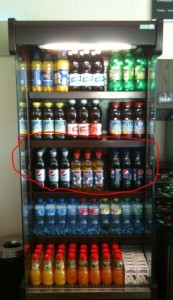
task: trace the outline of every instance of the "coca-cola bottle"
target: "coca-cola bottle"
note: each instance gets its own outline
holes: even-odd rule
[[[48,184],[51,189],[58,188],[59,184],[59,172],[58,165],[57,154],[57,150],[53,148],[53,149],[50,150],[50,157],[48,167]]]
[[[102,112],[101,108],[99,104],[99,100],[95,99],[94,98],[92,105],[90,109],[90,137],[93,138],[97,139],[101,139],[102,133]]]
[[[88,110],[87,101],[86,99],[82,99],[81,102],[81,104],[78,111],[78,116],[79,120],[78,129],[79,138],[83,139],[84,138],[88,138],[89,134],[89,114]]]
[[[77,114],[76,101],[75,99],[71,99],[70,101],[69,99],[69,105],[67,109],[67,138],[70,139],[76,139],[78,135],[78,129]]]

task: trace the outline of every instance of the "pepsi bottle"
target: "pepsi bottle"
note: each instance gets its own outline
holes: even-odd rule
[[[114,151],[112,157],[110,167],[111,186],[111,188],[116,190],[120,189],[121,185],[121,169],[120,162],[119,151]]]
[[[68,157],[69,153],[68,149],[64,148],[63,147],[61,157],[60,174],[60,186],[63,188],[70,188],[70,164],[69,159]]]
[[[37,183],[37,185],[36,189],[39,190],[45,186],[45,164],[43,159],[43,155],[45,150],[43,149],[41,149],[37,151],[37,155],[35,167],[34,178]]]
[[[51,149],[50,152],[50,158],[48,168],[48,184],[51,189],[58,188],[59,184],[59,173],[57,157],[57,153],[56,149]]]
[[[142,166],[142,160],[141,162],[142,158],[141,151],[136,151],[135,153],[134,160],[133,177],[133,186],[134,188],[138,188],[142,186],[144,178],[144,170]]]
[[[130,152],[126,150],[124,153],[122,161],[122,188],[126,190],[131,188],[132,186],[132,176],[131,161]]]

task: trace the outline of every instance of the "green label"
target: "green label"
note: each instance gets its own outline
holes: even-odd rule
[[[125,81],[134,80],[134,67],[129,65],[130,66],[124,66],[123,69],[123,80]]]
[[[138,65],[135,67],[135,79],[138,80],[145,80],[146,78],[146,68],[142,67],[144,66]]]
[[[122,79],[122,69],[121,65],[116,65],[118,66],[113,66],[110,68],[109,75],[110,80],[115,81],[123,80]]]
[[[74,268],[72,269],[76,268],[76,264],[75,260],[72,260],[68,261],[68,268]]]
[[[52,263],[50,262],[46,262],[45,264],[44,262],[44,266],[43,269],[46,270],[51,270],[52,268]]]

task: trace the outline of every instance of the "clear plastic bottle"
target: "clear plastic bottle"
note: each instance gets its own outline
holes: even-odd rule
[[[35,52],[33,59],[31,63],[31,67],[32,81],[32,91],[35,92],[42,92],[43,88],[42,83],[42,79],[43,65],[41,59],[40,54],[39,52]]]
[[[76,139],[78,135],[78,115],[76,105],[76,100],[74,99],[70,99],[69,102],[69,104],[67,108],[67,128],[66,126],[67,132],[67,138],[70,139]]]
[[[108,90],[111,91],[122,91],[123,89],[122,70],[123,72],[123,61],[121,56],[119,52],[115,51],[114,51],[109,61],[108,68],[109,79],[108,86]]]
[[[69,79],[70,83],[69,84],[69,90],[72,91],[79,91],[80,89],[81,83],[80,66],[80,58],[77,50],[72,50],[71,53],[70,57],[69,55],[70,68]]]
[[[147,83],[146,79],[147,73],[147,60],[145,54],[143,50],[143,48],[139,47],[135,50],[134,56],[135,58],[135,89],[139,91],[145,91],[147,88]]]
[[[143,220],[144,222],[143,217],[143,205],[140,199],[136,198],[133,202],[132,208],[133,212],[132,210],[133,216],[133,230],[134,234],[138,235],[142,235],[144,231]]]
[[[92,87],[92,78],[91,67],[91,57],[89,51],[90,50],[84,50],[80,51],[80,67],[81,79],[81,83],[80,90],[83,91],[91,91]]]
[[[35,176],[34,178],[37,183],[38,183],[36,189],[38,190],[42,189],[45,185],[46,174],[45,169],[45,165],[43,157],[45,150],[46,149],[41,149],[37,151],[37,156],[35,164],[35,170],[34,174]]]
[[[110,205],[108,199],[109,198],[104,198],[99,202],[101,202],[99,206],[100,212],[100,234],[103,235],[108,235],[110,232]]]
[[[111,260],[111,256],[108,250],[105,250],[107,251],[103,253],[102,256],[101,273],[101,280],[102,284],[109,285],[112,283],[112,275]]]
[[[57,150],[54,148],[53,147],[50,151],[50,156],[48,166],[48,184],[50,189],[54,189],[59,187],[59,172],[57,156]]]
[[[91,203],[89,203],[89,210],[88,227],[88,235],[99,235],[100,230],[99,213],[99,203],[98,205],[97,200],[96,198],[92,198],[91,201]]]
[[[91,151],[87,150],[86,150],[84,155],[84,159],[82,161],[82,189],[86,191],[88,191],[92,190],[93,186],[93,173],[92,162],[90,158],[91,156]]]
[[[57,203],[56,206],[56,234],[59,235],[65,236],[66,232],[66,224],[67,210],[67,206],[64,198],[59,198]]]
[[[101,282],[101,275],[100,270],[99,255],[96,253],[92,253],[94,254],[91,254],[90,264],[89,277],[89,281],[91,285],[99,285]]]
[[[123,54],[123,82],[124,90],[127,91],[133,91],[135,88],[135,83],[134,79],[135,77],[135,60],[131,52],[132,51],[126,50]]]
[[[145,133],[145,128],[144,113],[144,109],[143,105],[144,106],[142,102],[136,102],[134,105],[134,116],[133,120],[134,122],[134,126],[133,133],[135,138],[143,138]]]
[[[91,51],[91,63],[92,81],[92,90],[95,91],[104,91],[105,80],[104,75],[104,63],[102,55],[100,50],[95,50]]]
[[[111,218],[110,233],[113,235],[121,235],[122,231],[122,215],[121,204],[121,200],[118,198],[113,198],[113,200],[111,204]]]
[[[78,134],[80,139],[87,139],[90,133],[89,130],[89,111],[86,99],[82,99],[80,105],[79,109],[78,110]]]
[[[99,104],[99,100],[98,99],[94,99],[91,107],[89,111],[90,119],[90,137],[96,139],[101,139],[102,133],[102,110]]]
[[[82,183],[81,167],[80,152],[81,151],[77,150],[74,153],[73,158],[71,162],[71,188],[74,189],[81,189]]]
[[[54,236],[56,232],[55,231],[55,219],[56,211],[55,202],[53,198],[49,198],[51,199],[48,199],[46,204],[45,207],[45,221],[46,219],[45,226],[45,231],[46,235],[53,236]]]
[[[62,151],[60,165],[60,186],[66,188],[70,188],[70,167],[69,154],[69,150],[65,148],[63,148]]]
[[[53,104],[50,102],[46,102],[44,103],[43,112],[43,138],[45,139],[52,140],[54,137],[54,117]]]
[[[153,216],[153,209],[152,198],[149,198],[146,202],[144,207],[145,211],[145,233],[150,235],[152,234],[152,230]]]
[[[79,236],[86,235],[88,230],[88,206],[85,198],[81,198],[77,208],[78,214],[77,212],[78,223],[78,227],[77,225],[78,230],[78,234]]]
[[[102,158],[102,152],[99,150],[97,150],[95,154],[96,158],[93,161],[93,190],[98,191],[102,191],[104,188],[104,176],[105,178],[104,171],[104,160]]]
[[[67,54],[65,50],[61,50],[63,51],[60,51],[58,59],[55,63],[54,66],[54,79],[55,91],[60,92],[68,92],[69,88],[69,62],[67,56]]]
[[[30,279],[31,285],[36,286],[37,286],[41,285],[41,273],[39,261],[39,257],[36,253],[32,254],[31,258],[31,262]]]
[[[136,150],[134,153],[134,158],[133,169],[132,180],[133,180],[132,184],[134,189],[137,188],[141,187],[144,183],[144,171],[142,163],[142,154],[140,150]]]
[[[19,102],[19,132],[20,136],[28,134],[28,128],[27,113],[26,103],[24,102]]]
[[[43,73],[42,77],[43,87],[43,92],[53,92],[54,90],[54,66],[52,56],[50,52],[48,51],[44,54],[43,65]]]
[[[130,102],[125,102],[124,104],[123,102],[122,119],[122,133],[125,137],[130,138],[133,136],[133,129],[134,125],[132,111],[132,103]]]
[[[130,151],[126,150],[125,150],[123,155],[122,162],[122,188],[126,190],[132,188],[132,169],[131,160]]]
[[[43,120],[41,104],[40,102],[34,102],[32,103],[31,116],[31,127],[32,139],[35,139],[40,140],[42,137],[43,124]]]
[[[111,138],[116,137],[114,138],[120,139],[120,137],[122,133],[122,122],[121,118],[120,103],[118,102],[112,102],[111,105],[109,115],[110,119],[109,124],[109,133],[111,136]]]
[[[53,274],[53,266],[52,257],[48,254],[44,254],[43,259],[42,276],[42,284],[45,286],[52,286],[54,281]]]
[[[36,236],[43,236],[45,233],[45,204],[42,198],[38,198],[34,206],[34,226],[35,224],[34,232]]]
[[[113,277],[112,275],[113,282],[115,285],[120,286],[124,285],[124,279],[125,281],[124,276],[125,276],[124,273],[124,265],[122,255],[122,253],[120,252],[116,253],[115,252],[113,259],[113,271],[112,273]]]
[[[23,208],[23,221],[24,231],[26,236],[30,235],[33,233],[32,226],[33,228],[32,219],[32,213],[33,207],[29,200],[26,198],[24,199]]]
[[[77,209],[76,200],[74,198],[70,198],[69,201],[69,203],[67,205],[67,234],[70,235],[76,235],[77,233]]]
[[[121,178],[122,180],[121,171],[121,164],[120,160],[119,151],[114,151],[112,155],[112,157],[110,163],[110,184],[112,189],[119,190],[121,187]]]
[[[56,254],[55,259],[55,264],[54,277],[54,281],[55,285],[61,286],[65,285],[66,281],[66,274],[64,262],[63,255],[61,254]]]
[[[133,232],[132,215],[132,204],[130,200],[128,199],[130,198],[125,198],[122,204],[122,234],[125,235],[131,235]]]
[[[83,254],[85,253],[79,255],[78,274],[78,284],[81,285],[87,285],[89,282],[89,276],[88,265],[87,254]]]
[[[77,271],[76,258],[76,254],[73,252],[69,252],[71,253],[68,253],[67,263],[66,274],[66,280],[67,284],[72,285],[72,286],[76,284],[77,282]]]

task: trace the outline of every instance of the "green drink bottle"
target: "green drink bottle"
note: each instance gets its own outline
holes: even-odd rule
[[[149,61],[148,63],[149,73],[149,89],[150,91],[154,91],[156,88],[156,76],[157,60],[157,56],[155,55],[153,55]]]
[[[134,79],[135,71],[135,60],[132,54],[129,50],[125,51],[124,50],[123,57],[123,78],[124,90],[127,91],[133,91],[135,88],[135,83]]]
[[[136,49],[135,54],[135,90],[140,91],[145,91],[147,88],[146,74],[147,72],[147,60],[142,48],[140,47]]]
[[[119,91],[123,90],[123,82],[122,77],[123,65],[123,61],[121,55],[116,51],[115,50],[111,57],[109,61],[108,68],[108,74],[109,78],[108,89],[110,91]]]

